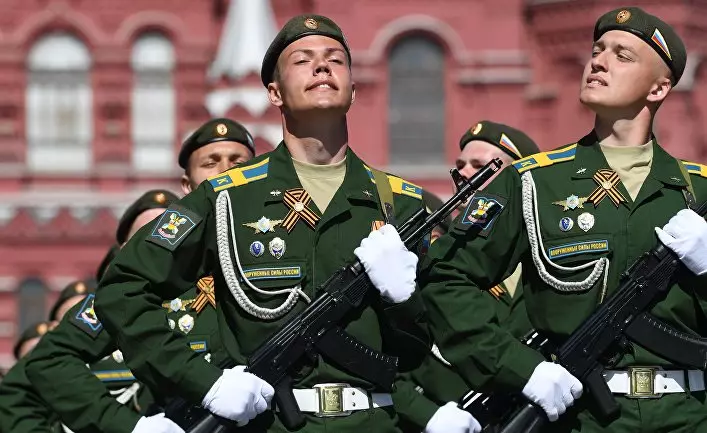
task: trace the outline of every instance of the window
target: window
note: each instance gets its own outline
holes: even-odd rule
[[[444,53],[439,44],[423,36],[411,36],[400,41],[392,48],[389,58],[389,111],[388,115],[389,127],[390,163],[394,165],[407,164],[428,164],[432,162],[444,162],[445,115],[444,68]]]
[[[174,148],[175,132],[175,98],[172,73],[175,63],[173,46],[167,38],[160,34],[151,33],[143,35],[136,40],[132,52],[132,66],[134,75],[132,97],[132,119],[133,165],[137,170],[152,171],[172,171],[175,166]]]
[[[64,33],[52,33],[42,37],[31,47],[28,58],[28,84],[26,92],[28,157],[27,164],[33,170],[66,171],[78,171],[87,170],[91,165],[92,113],[92,94],[89,74],[91,63],[91,57],[85,45],[74,36]]]
[[[38,278],[29,278],[21,283],[19,290],[19,322],[18,335],[34,323],[41,321],[47,320],[47,312],[45,309],[45,301],[46,289],[43,283]]]

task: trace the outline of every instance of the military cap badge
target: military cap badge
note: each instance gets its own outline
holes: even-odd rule
[[[304,22],[304,26],[309,29],[314,30],[318,28],[318,24],[316,20],[312,18],[307,18]]]
[[[616,23],[619,24],[623,24],[629,21],[631,17],[631,12],[627,10],[624,9],[617,13],[616,19]]]
[[[218,135],[224,136],[228,133],[228,129],[226,125],[222,123],[221,123],[216,126],[216,131]]]

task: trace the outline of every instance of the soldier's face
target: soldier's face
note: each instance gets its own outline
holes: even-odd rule
[[[355,97],[355,91],[347,55],[342,44],[331,38],[318,35],[313,35],[299,39],[288,46],[281,54],[278,60],[278,79],[268,86],[269,97],[272,104],[292,114],[302,114],[311,113],[319,116],[326,112],[336,115],[343,115],[348,111]]]
[[[464,148],[455,162],[456,167],[463,176],[468,179],[475,174],[488,163],[495,158],[501,158],[504,167],[512,162],[512,158],[499,148],[485,141],[471,140]]]
[[[670,71],[657,53],[647,44],[638,37],[626,31],[613,30],[605,33],[593,46],[592,55],[585,66],[580,87],[580,101],[598,114],[604,114],[618,117],[634,115],[649,104],[662,102],[670,90]]]
[[[182,189],[185,195],[196,189],[207,178],[218,174],[250,159],[254,156],[248,147],[240,143],[233,141],[222,141],[212,143],[197,149],[190,156],[188,162],[188,174],[185,174],[182,179]]]

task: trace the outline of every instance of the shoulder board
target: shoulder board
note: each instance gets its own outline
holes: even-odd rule
[[[100,380],[104,382],[135,381],[135,378],[130,370],[124,369],[119,370],[92,370],[93,374]]]
[[[229,188],[243,185],[266,178],[268,174],[268,170],[269,158],[266,158],[261,161],[254,164],[234,168],[218,175],[210,177],[207,179],[210,183],[216,192]]]
[[[422,189],[421,187],[396,176],[386,174],[391,187],[392,192],[395,194],[406,195],[417,199],[422,201]],[[375,180],[372,172],[369,167],[364,165],[371,180],[371,182],[375,184]]]
[[[523,158],[513,162],[513,165],[520,174],[524,172],[535,168],[549,166],[558,163],[573,160],[575,156],[577,144],[576,143],[556,150],[539,153]]]
[[[682,163],[689,173],[692,174],[707,178],[707,166],[700,164],[692,162],[686,161],[682,161]]]

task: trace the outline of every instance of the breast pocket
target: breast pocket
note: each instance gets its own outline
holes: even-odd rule
[[[297,260],[289,261],[265,262],[255,264],[243,265],[240,283],[244,291],[250,299],[261,307],[272,308],[279,306],[283,300],[293,289],[305,286],[305,261]]]
[[[613,252],[613,242],[610,234],[600,233],[594,233],[577,236],[552,238],[544,241],[544,259],[546,270],[554,277],[559,280],[569,282],[578,282],[587,279],[599,266],[599,260],[605,258],[610,260]],[[599,276],[603,278],[603,271]]]

